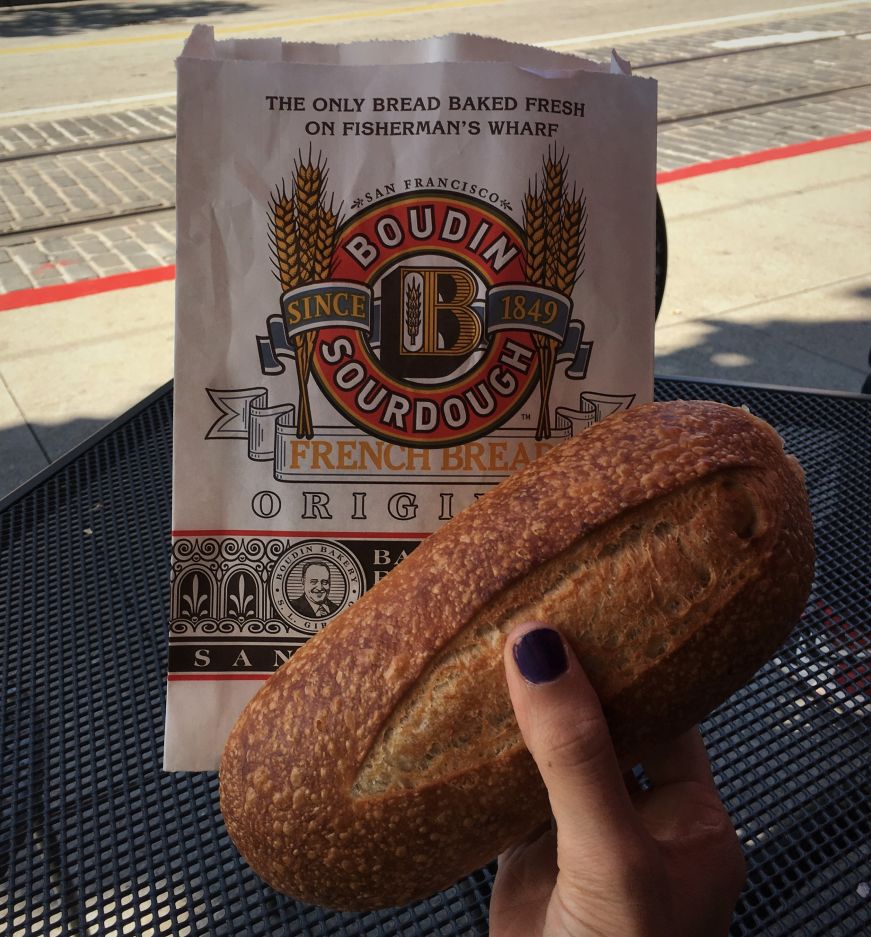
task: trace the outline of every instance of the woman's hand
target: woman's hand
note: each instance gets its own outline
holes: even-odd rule
[[[597,696],[572,651],[558,632],[534,623],[517,628],[506,641],[505,664],[511,697],[521,732],[547,787],[555,824],[501,855],[490,906],[490,937],[721,937],[726,934],[745,876],[744,861],[737,837],[714,784],[704,746],[697,729],[669,743],[643,764],[653,787],[648,791],[630,790],[620,770]]]

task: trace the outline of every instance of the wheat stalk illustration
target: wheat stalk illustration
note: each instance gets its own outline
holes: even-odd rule
[[[320,205],[318,209],[314,251],[314,260],[312,270],[312,280],[323,281],[328,280],[332,272],[333,256],[337,235],[339,215],[333,208],[333,202],[332,197],[329,206]]]
[[[584,245],[586,229],[586,199],[582,189],[579,195],[576,189],[573,185],[572,196],[563,199],[561,223],[561,235],[559,245],[555,288],[565,295],[570,295],[578,279],[583,266],[584,256]]]
[[[526,245],[526,275],[529,282],[537,284],[543,284],[544,280],[546,249],[546,237],[544,199],[538,192],[537,179],[535,189],[528,192],[524,199],[524,213],[523,217]]]
[[[332,197],[329,204],[325,205],[326,165],[319,160],[313,164],[310,152],[305,162],[301,153],[294,166],[291,194],[287,193],[285,181],[271,194],[269,235],[273,253],[273,265],[283,293],[312,282],[324,281],[330,278],[341,209],[335,210]],[[313,438],[314,432],[308,388],[315,336],[311,329],[293,336],[299,394],[299,412],[296,431],[299,438]]]
[[[421,321],[421,287],[419,283],[409,282],[406,287],[406,302],[405,306],[406,322],[406,328],[411,341],[413,344],[419,332]]]
[[[312,279],[315,262],[315,254],[317,246],[318,220],[322,183],[322,170],[320,164],[304,163],[300,160],[296,165],[294,183],[294,199],[296,216],[298,244],[302,262],[302,273],[306,283]]]
[[[277,187],[270,199],[271,218],[270,229],[270,240],[273,250],[273,266],[277,269],[275,274],[281,285],[283,292],[298,284],[300,277],[299,252],[295,234],[295,213],[293,199],[288,197],[283,183],[281,189]]]
[[[565,171],[564,157],[557,158],[555,154],[549,153],[544,162],[544,190],[546,231],[545,246],[545,286],[552,289],[556,286],[558,254],[562,231],[561,220]]]
[[[558,155],[550,149],[542,161],[541,183],[536,179],[525,196],[523,216],[527,279],[532,283],[561,293],[569,298],[582,270],[586,224],[586,203],[582,190],[579,195],[574,185],[570,197],[566,192],[566,176],[567,158],[564,151]],[[550,438],[551,433],[549,404],[558,348],[558,339],[535,332],[533,337],[539,360],[540,407],[536,433],[536,439]]]

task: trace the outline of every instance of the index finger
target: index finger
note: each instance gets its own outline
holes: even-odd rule
[[[535,623],[529,623],[514,630],[508,638],[505,649],[505,665],[511,699],[524,741],[536,763],[548,791],[552,811],[557,823],[560,853],[576,851],[585,863],[593,852],[605,850],[617,853],[639,835],[640,829],[624,783],[598,698],[571,649],[556,631]],[[544,639],[561,658],[557,668],[543,679],[532,678],[523,672],[517,648],[529,652],[531,639]]]
[[[644,758],[642,766],[653,787],[659,787],[669,784],[685,782],[696,782],[711,787],[715,786],[706,749],[697,726],[693,729],[659,745],[656,751]]]

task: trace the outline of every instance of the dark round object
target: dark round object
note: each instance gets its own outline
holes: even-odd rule
[[[664,294],[667,270],[667,235],[664,214],[658,192],[656,198],[656,225],[655,248],[655,317],[658,317]]]

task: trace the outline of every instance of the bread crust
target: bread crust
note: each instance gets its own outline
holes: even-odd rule
[[[547,620],[567,634],[599,693],[619,755],[629,765],[658,742],[693,726],[749,679],[783,641],[803,610],[813,574],[812,530],[803,475],[772,428],[746,411],[710,402],[694,401],[646,405],[612,417],[562,444],[493,490],[426,540],[402,564],[300,650],[270,678],[242,713],[228,740],[221,764],[221,804],[228,832],[252,868],[273,887],[305,901],[349,911],[404,904],[438,891],[478,868],[548,819],[548,798],[511,713],[502,666],[504,635],[521,619]]]

